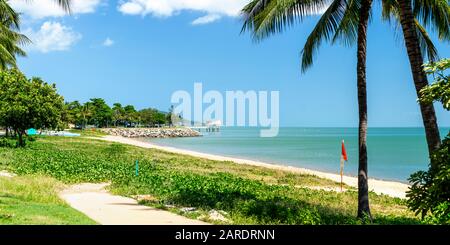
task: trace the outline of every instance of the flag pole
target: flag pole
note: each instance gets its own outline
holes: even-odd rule
[[[342,156],[341,155],[340,168],[340,178],[341,176],[340,189],[342,193],[343,187],[343,161],[344,161]]]
[[[341,150],[340,165],[340,173],[341,181],[340,185],[341,193],[343,190],[343,174],[345,161],[347,161],[347,154],[345,149],[344,140],[342,140]]]

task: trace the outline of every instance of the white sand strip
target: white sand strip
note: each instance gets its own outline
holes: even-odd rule
[[[263,167],[267,168],[293,172],[296,173],[313,175],[332,180],[336,182],[340,182],[340,175],[317,171],[303,168],[288,166],[277,165],[256,161],[236,158],[210,154],[175,148],[173,147],[162,146],[129,138],[118,136],[106,136],[99,138],[91,138],[94,139],[99,139],[136,146],[144,148],[153,148],[169,152],[193,156],[218,161],[229,161],[240,164],[244,164]],[[369,189],[378,194],[385,194],[394,197],[405,198],[405,193],[408,189],[409,185],[400,182],[388,181],[373,179],[369,179]],[[353,187],[357,187],[358,182],[356,177],[344,176],[343,181],[346,184]]]
[[[63,191],[60,195],[70,206],[78,210],[100,224],[105,225],[206,225],[207,223],[201,221],[189,219],[185,217],[166,211],[138,204],[136,200],[126,197],[113,195],[109,193],[104,189],[108,184],[80,184],[72,186],[68,189]]]

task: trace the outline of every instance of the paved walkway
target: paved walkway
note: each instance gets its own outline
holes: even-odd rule
[[[78,210],[97,222],[104,225],[191,225],[204,225],[208,223],[191,219],[162,210],[146,206],[139,205],[135,199],[110,194],[104,188],[109,184],[82,184],[75,185],[63,191],[60,195],[70,206]]]

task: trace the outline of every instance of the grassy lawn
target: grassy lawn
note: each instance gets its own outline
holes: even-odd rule
[[[152,149],[145,149],[131,146],[76,137],[41,137],[24,149],[0,148],[0,169],[7,169],[20,175],[38,174],[52,177],[67,184],[86,182],[111,182],[111,192],[127,196],[145,195],[149,196],[143,204],[159,207],[193,218],[200,218],[213,209],[222,211],[231,224],[360,224],[359,220],[355,219],[357,203],[357,193],[355,189],[346,187],[350,190],[342,193],[320,190],[313,190],[307,187],[337,187],[338,183],[308,175],[303,175],[251,166],[240,165],[229,162],[214,161],[170,153]],[[403,200],[373,193],[370,193],[372,213],[376,224],[416,224],[420,222],[406,207]],[[196,211],[185,213],[181,211],[181,207],[195,207]],[[135,177],[135,160],[139,160],[139,175]],[[212,221],[217,224],[222,221]]]
[[[61,183],[50,177],[34,176],[29,175],[27,176],[20,176],[12,178],[0,177],[0,224],[95,224],[95,222],[79,212],[73,209],[63,202],[57,195],[58,190],[62,187]]]

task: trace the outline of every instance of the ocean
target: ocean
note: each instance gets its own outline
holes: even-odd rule
[[[349,161],[345,164],[344,175],[357,176],[358,162],[358,128],[320,128],[286,127],[280,128],[278,137],[264,138],[259,137],[260,128],[252,127],[222,127],[220,131],[212,133],[202,132],[203,137],[181,138],[145,139],[156,144],[201,152],[245,159],[254,160],[275,164],[307,168],[332,173],[339,173],[341,147],[341,141],[344,140]],[[409,176],[414,172],[420,170],[426,170],[428,166],[427,147],[423,128],[369,128],[367,141],[368,151],[368,158],[369,178],[398,181],[406,183]],[[441,138],[448,134],[450,128],[441,128]]]

